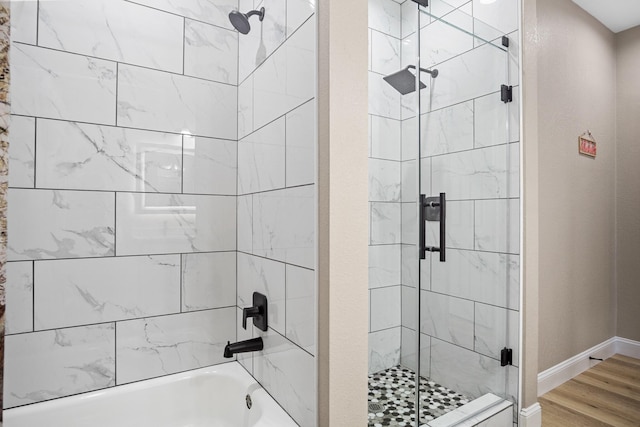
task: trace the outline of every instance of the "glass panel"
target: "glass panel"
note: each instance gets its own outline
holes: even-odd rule
[[[413,426],[425,425],[445,414],[455,415],[455,409],[488,393],[516,401],[518,371],[514,366],[501,367],[501,349],[512,348],[514,364],[518,361],[519,243],[518,121],[517,88],[512,103],[501,102],[501,85],[517,85],[517,0],[497,0],[490,6],[479,0],[430,1],[426,9],[409,0],[400,5],[390,1],[370,1],[370,65],[369,70],[371,137],[370,166],[371,237],[370,246],[370,404],[369,425],[404,421]],[[446,193],[446,262],[440,262],[439,252],[430,252],[420,261],[420,195],[436,196]],[[426,246],[440,247],[440,221],[422,221]],[[503,46],[504,35],[509,35],[510,46]]]
[[[506,347],[517,350],[519,287],[519,261],[518,257],[519,213],[517,171],[511,168],[518,158],[517,139],[511,137],[509,123],[510,104],[501,101],[501,85],[511,86],[509,68],[509,47],[503,45],[504,32],[490,24],[500,23],[498,17],[486,12],[481,1],[469,2],[458,8],[441,1],[431,1],[429,8],[419,8],[420,39],[415,36],[414,52],[419,53],[419,65],[433,73],[421,72],[421,79],[428,86],[420,91],[419,114],[419,136],[420,180],[418,193],[430,196],[446,193],[445,261],[441,262],[440,252],[430,252],[420,264],[419,335],[421,354],[420,404],[421,424],[452,410],[465,403],[490,393],[505,399],[515,399],[517,387],[517,370],[512,366],[501,367],[501,350]],[[440,221],[427,221],[425,238],[427,247],[441,247]],[[418,103],[414,93],[403,97],[403,107]],[[489,22],[478,19],[488,15]]]

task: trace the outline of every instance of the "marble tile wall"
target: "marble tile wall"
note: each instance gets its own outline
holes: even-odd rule
[[[426,80],[428,87],[421,92],[421,186],[424,194],[447,193],[447,262],[440,263],[437,255],[429,255],[421,264],[420,292],[421,312],[417,319],[415,302],[417,282],[413,249],[416,233],[415,195],[417,139],[414,95],[403,96],[401,103],[402,175],[402,229],[401,242],[402,324],[401,361],[410,367],[416,361],[416,333],[421,337],[421,372],[435,381],[471,397],[490,392],[515,400],[518,380],[519,278],[519,158],[518,37],[518,1],[504,0],[488,5],[476,0],[452,1],[432,0],[428,10],[438,21],[423,13],[420,24],[421,59],[426,66],[439,68],[439,77]],[[401,64],[406,65],[414,62],[418,23],[416,5],[406,1],[402,6],[401,47]],[[514,102],[506,105],[500,101],[500,84],[514,85]],[[514,349],[514,366],[500,367],[500,350],[506,346]],[[438,223],[429,223],[426,232],[427,245],[438,245]],[[498,49],[502,35],[508,35],[511,41],[508,52]],[[478,35],[474,37],[449,25],[444,20]]]
[[[238,151],[237,133],[238,35],[229,25],[227,14],[238,6],[237,0],[185,1],[68,0],[51,2],[11,2],[13,94],[9,189],[9,233],[7,273],[7,313],[5,409],[228,361],[221,356],[226,341],[236,341],[236,242]],[[292,300],[303,300],[310,291],[304,286],[292,293]],[[299,332],[301,345],[310,345],[304,334],[291,325],[292,336]],[[305,157],[307,145],[291,140]],[[292,303],[292,317],[300,316]]]
[[[266,7],[264,22],[252,21],[252,31],[239,39],[237,218],[237,289],[236,310],[238,340],[261,336],[266,348],[262,351],[237,356],[239,361],[301,426],[312,427],[316,425],[316,389],[315,384],[316,328],[315,323],[316,287],[315,217],[316,207],[316,144],[315,127],[316,105],[316,39],[315,0],[240,0],[241,10]],[[242,308],[252,306],[252,293],[258,291],[268,297],[269,327],[266,333],[254,327],[249,319],[247,330],[242,328]]]
[[[369,0],[369,193],[370,215],[369,268],[369,373],[374,373],[399,364],[400,358],[402,314],[405,302],[402,297],[401,265],[402,221],[401,201],[403,194],[402,182],[401,121],[401,101],[399,93],[383,80],[384,76],[401,70],[401,4],[393,0]]]

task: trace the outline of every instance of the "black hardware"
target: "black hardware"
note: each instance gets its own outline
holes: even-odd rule
[[[598,358],[590,356],[589,355],[589,360],[593,360],[602,361],[604,360],[602,358]]]
[[[229,340],[225,347],[223,356],[226,358],[231,358],[234,354],[247,352],[260,351],[264,348],[263,338],[259,337],[251,339],[234,343],[230,343]]]
[[[248,308],[243,308],[243,329],[247,329],[246,323],[248,317],[253,317],[253,325],[262,330],[263,331],[267,331],[268,327],[268,316],[267,297],[264,295],[254,291],[253,296],[253,306]]]
[[[420,229],[419,231],[420,259],[426,259],[426,252],[440,252],[440,262],[445,262],[446,258],[445,252],[446,248],[446,194],[441,192],[439,197],[427,197],[424,195],[420,195]],[[426,221],[440,221],[440,247],[426,246],[425,228]]]
[[[501,350],[501,366],[513,365],[512,355],[513,353],[512,349],[506,347]]]
[[[505,47],[509,47],[510,43],[510,41],[508,37],[507,36],[503,36],[502,39],[502,45]]]
[[[428,0],[412,0],[416,3],[424,7],[428,7]]]
[[[513,101],[513,86],[501,85],[501,98],[502,102],[507,103],[509,103]]]

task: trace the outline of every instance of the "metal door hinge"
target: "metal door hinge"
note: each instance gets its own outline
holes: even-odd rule
[[[513,359],[512,361],[513,353],[512,349],[506,348],[506,347],[501,350],[501,366],[513,365]]]
[[[509,47],[510,43],[510,39],[506,36],[503,36],[501,41],[503,46],[505,47]]]
[[[428,0],[412,0],[416,3],[424,7],[428,7]]]
[[[501,85],[501,98],[502,102],[507,103],[509,103],[513,101],[513,86]]]

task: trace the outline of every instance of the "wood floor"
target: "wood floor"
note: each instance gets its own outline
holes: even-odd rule
[[[640,360],[620,355],[615,355],[544,395],[539,398],[542,409],[542,427],[568,427],[575,426],[584,427],[619,426],[640,427]]]

